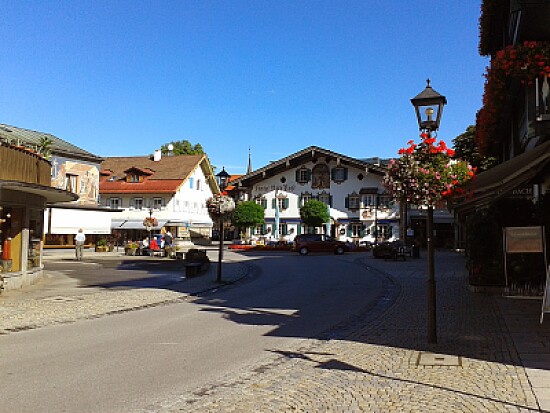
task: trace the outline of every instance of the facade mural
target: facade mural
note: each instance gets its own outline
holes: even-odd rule
[[[55,157],[51,160],[52,164],[52,186],[60,189],[64,189],[75,193],[79,195],[79,200],[74,203],[88,205],[97,205],[99,194],[99,168],[97,164],[86,163],[82,161],[78,162],[59,157]]]

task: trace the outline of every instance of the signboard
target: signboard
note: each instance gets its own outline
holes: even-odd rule
[[[540,253],[544,252],[543,245],[543,234],[542,227],[538,226],[536,227],[508,227],[504,228],[505,234],[505,253]]]

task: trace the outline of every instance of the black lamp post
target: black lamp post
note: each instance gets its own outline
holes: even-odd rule
[[[220,212],[219,217],[219,251],[218,258],[217,277],[216,281],[221,283],[222,279],[222,267],[223,251],[224,229],[224,216]],[[216,175],[218,180],[218,184],[221,192],[223,192],[227,186],[230,176],[225,170],[223,166],[221,171]]]
[[[410,100],[415,109],[420,130],[431,136],[431,133],[438,130],[443,109],[443,107],[447,102],[445,96],[439,94],[432,88],[428,78],[426,88],[418,95]],[[436,293],[433,235],[433,205],[428,205],[426,229],[426,235],[428,259],[427,303],[428,317],[428,343],[437,343]]]

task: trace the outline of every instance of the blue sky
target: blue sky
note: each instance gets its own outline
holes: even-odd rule
[[[423,90],[429,76],[434,89],[448,98],[438,136],[448,143],[475,121],[475,114],[481,105],[486,59],[478,55],[478,22],[481,1],[466,0],[330,1],[239,1],[218,1],[32,0],[0,0],[2,51],[0,55],[0,123],[51,133],[99,156],[129,156],[150,154],[166,142],[185,139],[203,146],[214,166],[225,167],[232,174],[245,173],[250,146],[253,168],[258,168],[313,144],[352,157],[393,156],[408,140],[418,138],[418,127],[410,99]]]

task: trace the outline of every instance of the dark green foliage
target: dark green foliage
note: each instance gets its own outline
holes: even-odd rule
[[[168,145],[171,144],[174,146],[173,151],[172,150],[173,155],[185,155],[202,154],[205,152],[200,144],[193,145],[187,140],[182,140],[180,141],[172,141],[168,143],[161,146],[161,150],[162,154],[166,154],[169,152]]]
[[[320,201],[313,199],[300,208],[300,216],[302,221],[308,226],[315,227],[319,227],[328,222],[329,218],[329,214],[327,210],[327,205]]]
[[[491,168],[496,165],[496,159],[492,157],[483,157],[480,153],[475,140],[475,126],[470,125],[463,134],[460,135],[453,139],[453,148],[455,151],[455,158],[461,159],[466,161],[471,165],[476,168],[478,173]]]
[[[243,228],[254,227],[252,226],[260,225],[264,223],[264,208],[260,205],[252,201],[245,201],[237,204],[235,210],[234,210],[232,219],[235,226]]]

